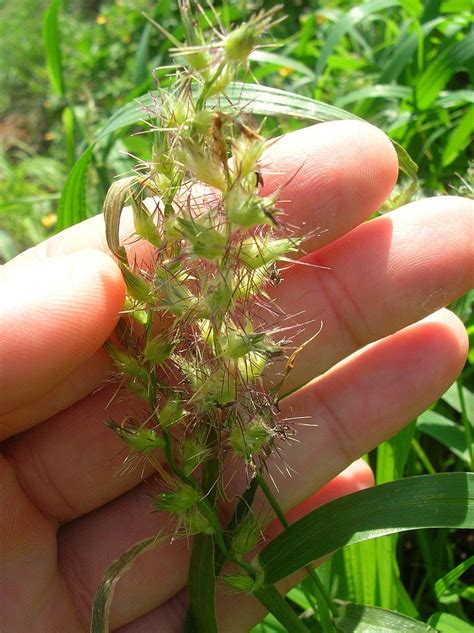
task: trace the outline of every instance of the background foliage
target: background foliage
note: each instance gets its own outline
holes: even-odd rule
[[[174,1],[131,0],[64,2],[44,0],[8,0],[0,6],[0,38],[4,53],[0,58],[0,258],[6,260],[55,231],[59,199],[70,170],[116,110],[155,87],[152,71],[168,61],[169,44],[151,28],[141,13],[146,12],[180,40],[183,32]],[[474,128],[474,93],[472,89],[474,41],[471,25],[471,2],[462,0],[369,0],[355,5],[344,0],[321,1],[284,2],[287,19],[274,30],[275,46],[253,53],[249,79],[327,102],[371,121],[404,146],[419,165],[420,196],[454,193],[473,196],[473,165],[469,161],[468,145]],[[343,548],[320,572],[330,594],[340,599],[391,609],[427,622],[440,631],[471,631],[473,541],[466,532],[440,529],[384,537]],[[393,481],[408,475],[473,469],[474,374],[473,348],[461,377],[442,398],[401,433],[366,457],[376,470],[377,483]],[[146,158],[150,153],[150,137],[118,129],[98,143],[92,157],[81,208],[90,216],[98,212],[111,179],[133,167],[135,156]],[[247,17],[250,12],[272,2],[235,2],[216,2],[223,24]],[[453,306],[474,340],[473,291]],[[268,119],[267,126],[276,133],[302,125],[288,117]],[[299,611],[309,609],[308,592],[299,587],[290,593],[289,599]],[[352,625],[361,615],[348,610],[340,617],[339,630],[359,630]],[[279,625],[269,616],[258,631],[280,631]],[[171,81],[161,72],[161,84]]]

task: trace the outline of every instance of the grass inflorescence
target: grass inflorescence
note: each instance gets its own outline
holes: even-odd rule
[[[263,377],[273,359],[284,356],[284,339],[266,324],[265,313],[273,311],[265,288],[276,281],[278,263],[297,248],[299,241],[278,210],[276,194],[262,195],[261,160],[266,141],[225,94],[226,87],[247,64],[248,57],[275,19],[279,7],[260,12],[230,33],[219,33],[216,40],[208,43],[187,1],[179,4],[188,46],[175,46],[175,80],[172,91],[162,91],[156,105],[156,120],[151,130],[154,137],[152,159],[137,166],[135,174],[117,181],[110,187],[104,205],[108,245],[119,263],[128,291],[126,314],[116,332],[116,340],[106,344],[121,381],[149,406],[146,417],[119,424],[110,419],[109,426],[134,454],[156,463],[155,450],[161,450],[167,469],[159,468],[162,484],[153,501],[154,510],[169,514],[175,526],[170,536],[195,535],[190,573],[191,609],[188,619],[201,632],[215,625],[212,601],[202,604],[192,587],[206,582],[206,573],[193,560],[205,549],[213,577],[218,574],[225,560],[232,561],[239,573],[223,576],[230,588],[251,591],[258,584],[257,574],[245,560],[245,554],[257,544],[261,529],[249,503],[229,530],[219,522],[218,503],[229,500],[224,476],[229,481],[228,468],[244,470],[250,491],[253,480],[261,481],[265,463],[283,430],[277,421],[279,389],[268,390]],[[130,261],[119,234],[123,207],[130,204],[136,238],[153,246],[152,262]]]

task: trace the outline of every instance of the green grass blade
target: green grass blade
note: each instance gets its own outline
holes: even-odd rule
[[[376,85],[369,86],[350,92],[336,100],[336,105],[339,107],[344,107],[349,104],[367,99],[371,99],[371,100],[379,98],[394,99],[410,99],[412,95],[412,89],[408,87],[394,84],[374,84]]]
[[[340,40],[349,30],[372,14],[385,9],[401,5],[402,3],[396,0],[371,0],[371,1],[359,4],[355,6],[341,19],[336,22],[329,34],[319,55],[316,67],[316,74],[319,78],[323,72],[329,57]]]
[[[429,410],[419,416],[417,422],[417,430],[433,438],[445,446],[465,463],[469,466],[470,460],[469,453],[467,449],[465,435],[463,429],[457,424],[448,418],[434,411]]]
[[[461,40],[452,43],[444,49],[422,73],[415,83],[417,105],[421,110],[429,108],[435,101],[440,91],[444,88],[451,77],[454,73],[465,66],[469,61],[472,66],[474,58],[474,34],[470,34]]]
[[[75,162],[75,125],[74,114],[73,109],[66,105],[62,113],[62,119],[68,164],[71,168]]]
[[[411,477],[354,493],[331,502],[312,512],[294,523],[262,550],[252,563],[262,574],[264,583],[274,583],[313,561],[346,545],[403,531],[428,527],[474,527],[474,473],[447,473],[442,474]]]
[[[60,231],[87,218],[86,201],[86,184],[88,171],[93,155],[93,150],[90,146],[78,160],[70,172],[67,180],[62,192],[58,207],[57,216],[57,230]]]
[[[449,613],[443,613],[439,612],[432,615],[429,619],[429,624],[433,626],[438,633],[474,633],[474,628],[472,625],[458,617]]]
[[[460,398],[456,380],[444,394],[443,393],[442,399],[446,402],[459,413],[463,415],[463,407]],[[474,392],[467,389],[467,387],[463,386],[462,390],[466,413],[466,416],[472,426],[474,424]]]
[[[373,541],[374,553],[377,569],[377,580],[378,598],[377,603],[364,600],[363,604],[374,604],[387,609],[396,609],[398,601],[399,573],[396,555],[396,548],[398,539],[397,535],[390,535]],[[399,479],[403,476],[403,473],[410,449],[412,440],[415,430],[415,423],[411,423],[392,438],[380,445],[377,450],[376,484],[378,485]]]
[[[470,290],[464,295],[455,301],[450,304],[449,309],[453,311],[466,325],[474,311],[474,289]]]
[[[333,121],[347,119],[362,120],[350,112],[323,102],[286,91],[253,84],[235,82],[230,85],[226,93],[228,98],[237,103],[246,112],[260,115],[283,116],[290,116],[303,120],[315,122]],[[124,106],[113,115],[99,133],[96,142],[125,127],[149,120],[153,117],[152,111],[160,97],[158,92],[152,92]],[[400,167],[412,180],[416,180],[417,165],[410,157],[404,148],[393,142],[398,155]],[[209,99],[207,103],[211,106],[217,105],[215,100]],[[219,106],[225,109],[224,100]]]
[[[474,556],[470,556],[469,558],[458,565],[438,580],[436,582],[434,586],[434,590],[437,598],[440,599],[443,595],[460,577],[463,574],[474,565]]]
[[[289,631],[293,633],[309,633],[307,629],[291,607],[285,600],[274,586],[267,586],[254,591],[253,594],[278,621]]]
[[[453,131],[449,136],[442,155],[442,165],[446,166],[450,164],[458,157],[460,153],[464,151],[471,141],[474,130],[474,106],[471,106],[457,122]]]
[[[150,55],[150,37],[152,25],[147,21],[143,29],[133,62],[132,79],[135,86],[139,86],[145,82],[149,77],[150,74],[148,66]]]
[[[340,614],[336,620],[338,630],[342,633],[384,633],[436,633],[436,630],[427,624],[392,611],[380,608],[354,604],[347,604],[340,608]]]
[[[277,68],[288,68],[294,70],[310,79],[314,80],[316,76],[313,70],[312,70],[305,64],[296,60],[291,57],[284,55],[273,53],[264,50],[256,49],[249,56],[249,60],[263,64],[269,64],[273,65]]]
[[[356,543],[342,550],[343,570],[344,577],[347,588],[347,599],[354,602],[372,605],[376,605],[377,595],[377,541],[373,540],[369,540],[360,543]]]
[[[62,4],[62,0],[52,0],[45,14],[43,34],[46,54],[47,67],[49,80],[52,88],[55,93],[60,96],[64,96],[65,90],[60,47],[60,33],[58,19],[58,13],[59,9]]]
[[[216,585],[214,556],[215,544],[213,536],[204,534],[196,534],[194,538],[190,567],[189,582],[190,608],[185,629],[186,633],[218,633],[215,611],[215,585]]]
[[[226,93],[231,100],[237,103],[249,113],[280,116],[287,115],[310,121],[328,121],[346,119],[359,119],[356,116],[344,110],[316,100],[289,92],[259,85],[236,82],[230,85]],[[96,139],[98,141],[121,129],[153,118],[153,109],[160,100],[160,92],[154,91],[120,108],[109,120],[99,133]],[[217,104],[216,100],[209,99],[208,103],[213,107]],[[225,101],[221,101],[221,106],[225,109]]]
[[[0,261],[6,262],[15,257],[18,253],[18,249],[13,239],[6,230],[0,229]]]

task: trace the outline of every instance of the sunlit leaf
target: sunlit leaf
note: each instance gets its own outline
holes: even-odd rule
[[[401,614],[382,608],[353,604],[347,604],[340,608],[338,617],[336,618],[337,630],[343,633],[437,633],[430,625]]]
[[[260,552],[252,563],[262,574],[264,583],[274,583],[313,561],[346,545],[403,531],[429,527],[474,527],[474,473],[447,473],[408,478],[374,487],[340,498],[321,507],[294,523]]]

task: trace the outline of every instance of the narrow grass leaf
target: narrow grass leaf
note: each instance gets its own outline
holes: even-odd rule
[[[196,534],[194,540],[190,566],[189,583],[190,607],[184,633],[218,633],[215,611],[215,587],[216,583],[214,553],[215,546],[213,536],[204,534]]]
[[[458,617],[449,613],[438,612],[431,616],[428,621],[439,633],[474,633],[474,628],[472,625]]]
[[[405,86],[390,84],[374,84],[376,85],[366,87],[350,92],[343,96],[338,98],[335,103],[339,107],[344,107],[350,103],[359,102],[366,99],[371,99],[371,100],[379,98],[394,99],[410,99],[412,95],[412,89]]]
[[[241,109],[249,113],[271,116],[289,116],[312,122],[320,122],[342,120],[346,119],[361,120],[359,117],[345,110],[320,101],[299,95],[288,91],[247,83],[233,82],[226,91],[227,98],[238,104]],[[124,106],[113,115],[99,133],[96,142],[125,127],[148,121],[154,117],[153,113],[160,98],[159,92],[154,91]],[[397,143],[393,142],[398,155],[400,167],[412,180],[416,180],[417,165],[410,157],[404,148]],[[226,102],[210,98],[207,103],[212,107],[218,106],[225,110]]]
[[[474,90],[464,89],[448,91],[443,91],[438,97],[436,101],[436,105],[440,107],[445,108],[459,107],[469,103],[474,104]]]
[[[285,115],[311,121],[328,121],[346,119],[359,119],[354,114],[319,101],[283,90],[252,84],[233,82],[229,87],[226,92],[228,98],[250,113],[280,116]],[[150,120],[154,117],[154,111],[160,99],[160,92],[152,91],[119,109],[109,120],[99,133],[96,139],[98,141],[123,128]],[[215,99],[210,98],[207,103],[212,107],[220,103]],[[221,100],[220,105],[225,109],[225,101]]]
[[[312,512],[293,524],[263,549],[253,561],[253,566],[261,572],[264,584],[273,584],[309,563],[346,545],[408,530],[430,527],[474,527],[474,473],[446,473],[406,478],[354,493],[331,502]]]
[[[344,565],[344,571],[345,581],[347,585],[347,598],[354,602],[372,605],[376,605],[377,595],[377,552],[375,540],[369,540],[343,548],[342,553]]]
[[[148,65],[150,57],[150,36],[152,25],[147,21],[143,29],[133,61],[132,78],[134,85],[139,86],[145,82],[149,77],[149,72]]]
[[[461,426],[457,424],[448,418],[434,411],[429,410],[418,416],[416,429],[431,437],[447,447],[450,451],[469,465],[470,461],[469,452],[466,445],[466,440],[464,431]]]
[[[54,92],[60,96],[64,96],[65,90],[60,47],[60,32],[58,20],[58,11],[62,4],[62,0],[52,0],[45,14],[43,34],[46,54],[46,58],[49,81]]]
[[[421,27],[420,31],[407,34],[405,30],[402,31],[396,45],[390,48],[391,55],[387,56],[387,60],[381,71],[379,78],[380,83],[385,84],[397,80],[402,73],[410,64],[419,44],[420,35],[426,38],[433,29],[443,22],[443,18],[437,18],[426,23]]]
[[[78,160],[70,172],[62,192],[58,207],[57,216],[57,230],[60,231],[87,218],[86,199],[86,188],[87,176],[93,153],[93,148],[89,147]]]
[[[321,76],[329,57],[340,40],[347,32],[360,22],[372,14],[391,7],[400,6],[402,3],[396,0],[372,0],[353,7],[347,14],[335,23],[327,38],[323,47],[320,52],[316,67],[316,75]]]
[[[442,165],[446,166],[450,164],[458,157],[460,153],[464,151],[471,141],[474,130],[474,106],[470,106],[466,111],[459,121],[457,121],[454,129],[448,137],[442,156]]]
[[[269,613],[262,622],[261,622],[252,629],[250,633],[288,633],[287,629],[283,627],[273,615]]]
[[[8,261],[14,257],[18,254],[18,249],[12,237],[4,230],[0,228],[0,259],[4,262]]]
[[[336,622],[338,630],[342,633],[379,633],[383,631],[385,633],[414,633],[436,633],[436,629],[427,624],[414,619],[386,609],[355,604],[348,604],[341,607]]]
[[[468,322],[472,315],[474,310],[474,288],[465,294],[461,297],[449,305],[449,309],[455,313],[464,323]]]
[[[387,535],[386,537],[368,542],[373,544],[373,555],[377,570],[376,582],[378,601],[356,600],[365,604],[374,604],[387,609],[396,609],[398,600],[397,590],[399,586],[399,572],[396,554],[396,548],[398,539],[398,535]],[[401,478],[403,473],[410,449],[412,440],[415,430],[415,423],[411,423],[392,438],[381,444],[377,450],[376,484],[378,485]]]
[[[316,76],[313,70],[312,70],[305,64],[287,56],[257,49],[252,52],[249,56],[249,60],[257,62],[260,64],[270,64],[275,66],[278,68],[284,68],[291,69],[313,80],[314,80]]]
[[[151,537],[132,546],[110,565],[105,574],[94,598],[92,610],[92,616],[90,633],[109,633],[109,613],[116,585],[120,579],[132,566],[138,557],[161,544],[166,537]]]
[[[74,113],[71,107],[66,106],[62,113],[62,120],[67,159],[69,167],[73,166],[75,162],[75,126]]]
[[[267,586],[254,591],[253,594],[270,613],[275,616],[280,623],[289,631],[293,633],[308,633],[308,630],[292,608],[274,586]]]
[[[455,381],[445,393],[443,394],[442,399],[458,412],[462,414],[463,412],[458,390],[457,382]],[[463,386],[462,389],[463,396],[466,409],[467,418],[471,425],[474,425],[474,392],[470,391],[467,387]]]
[[[453,74],[469,62],[472,64],[474,57],[474,33],[471,33],[461,40],[452,43],[443,50],[422,73],[415,83],[416,89],[417,104],[420,109],[426,109],[434,103],[439,93],[446,85]]]
[[[474,565],[474,556],[469,557],[469,558],[458,565],[438,580],[436,582],[434,586],[435,593],[437,598],[440,599],[443,595],[460,577],[463,574]]]

